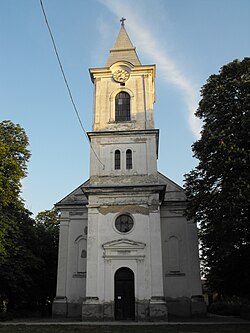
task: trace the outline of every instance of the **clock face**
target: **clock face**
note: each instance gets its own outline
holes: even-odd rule
[[[126,70],[119,69],[117,70],[113,73],[113,77],[115,81],[122,83],[123,83],[127,81],[130,75],[129,74]]]

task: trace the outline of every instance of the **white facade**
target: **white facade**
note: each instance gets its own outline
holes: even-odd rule
[[[155,99],[154,89],[155,65],[145,66],[141,65],[134,48],[122,24],[117,40],[104,68],[89,69],[94,87],[94,112],[92,132],[88,133],[92,145],[90,163],[90,178],[65,198],[55,205],[61,212],[57,293],[53,306],[53,314],[67,317],[80,317],[84,320],[167,320],[168,313],[186,315],[204,312],[203,304],[200,300],[201,284],[199,266],[197,232],[195,224],[187,221],[184,215],[186,199],[182,188],[157,171],[157,163],[159,132],[154,126],[154,118],[153,107]]]

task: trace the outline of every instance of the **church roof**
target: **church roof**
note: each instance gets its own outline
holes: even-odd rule
[[[164,175],[162,173],[158,172],[158,185],[164,185],[166,186],[164,202],[174,201],[186,201],[186,196],[184,191],[183,188]],[[86,196],[83,191],[83,187],[85,187],[89,185],[89,179],[75,189],[69,194],[61,200],[55,204],[55,207],[59,208],[63,206],[76,206],[74,205],[86,206],[88,202],[88,200]]]
[[[106,67],[110,67],[113,64],[118,61],[126,61],[131,63],[136,66],[137,65],[141,65],[141,64],[136,52],[136,48],[133,45],[128,35],[124,26],[124,23],[122,23],[118,36],[114,45],[110,50],[110,54],[106,63]]]
[[[166,176],[159,172],[158,171],[158,176],[159,184],[165,184],[166,186],[165,196],[164,201],[186,201],[186,195],[182,187],[176,183]]]
[[[77,205],[84,206],[86,205],[88,201],[86,197],[81,188],[84,186],[88,185],[89,181],[88,179],[87,181],[86,181],[75,189],[65,197],[55,204],[55,207],[59,208],[62,206],[68,206]]]

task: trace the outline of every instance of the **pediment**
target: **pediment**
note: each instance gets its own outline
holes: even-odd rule
[[[143,242],[134,241],[127,239],[118,239],[120,240],[111,241],[104,244],[103,245],[104,251],[103,256],[105,260],[144,260],[145,256],[145,250],[146,244],[142,243]]]
[[[111,241],[103,244],[103,248],[105,249],[120,250],[124,249],[129,250],[131,250],[144,249],[145,247],[147,245],[141,242],[134,241],[127,239],[118,239],[120,240]]]

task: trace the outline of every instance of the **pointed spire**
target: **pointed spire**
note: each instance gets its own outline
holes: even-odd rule
[[[114,63],[118,61],[127,61],[133,64],[134,65],[141,65],[140,61],[136,53],[136,50],[131,41],[126,31],[124,26],[124,22],[126,19],[122,17],[121,21],[120,19],[121,25],[120,31],[113,47],[113,48],[110,49],[110,54],[108,59],[106,63],[106,67],[109,67]]]

